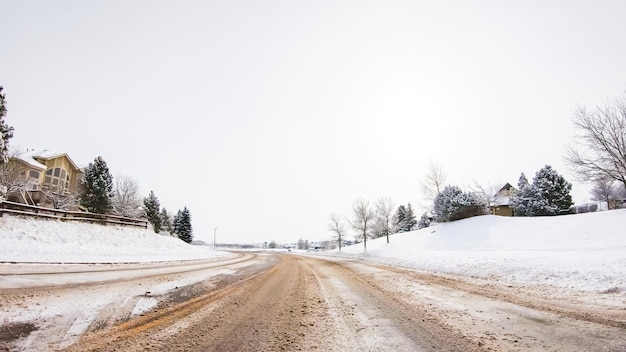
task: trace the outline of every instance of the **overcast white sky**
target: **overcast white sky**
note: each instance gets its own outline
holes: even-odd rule
[[[7,122],[15,128],[12,147],[66,151],[78,164],[87,164],[100,154],[114,175],[124,174],[138,181],[145,196],[151,189],[171,213],[187,205],[191,212],[195,238],[210,241],[217,226],[218,242],[296,241],[299,237],[314,240],[328,238],[327,224],[330,212],[348,214],[356,197],[373,201],[387,195],[398,205],[420,201],[419,183],[431,160],[445,167],[451,184],[516,182],[522,170],[530,177],[548,163],[574,184],[574,201],[586,202],[589,188],[577,183],[562,160],[564,148],[573,134],[570,117],[578,105],[591,107],[626,92],[626,1],[324,1],[0,1],[0,78],[8,103]]]

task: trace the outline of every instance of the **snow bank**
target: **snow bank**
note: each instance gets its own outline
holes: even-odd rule
[[[617,287],[626,290],[626,209],[604,212],[548,217],[504,217],[488,215],[442,224],[416,231],[391,235],[389,245],[384,238],[368,241],[365,254],[362,243],[342,249],[342,253],[326,251],[323,255],[344,256],[438,272],[509,280],[524,284],[538,283],[584,290],[604,290]]]
[[[149,229],[84,223],[71,221],[45,220],[13,216],[5,214],[0,220],[0,262],[30,262],[95,263],[145,262],[200,259],[222,256],[229,256],[229,253],[212,251],[208,247],[192,246],[176,238],[158,235]]]

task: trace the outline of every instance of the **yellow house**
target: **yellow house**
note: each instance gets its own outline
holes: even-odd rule
[[[10,158],[8,165],[8,178],[12,183],[18,186],[11,189],[8,195],[8,200],[36,204],[42,202],[44,191],[59,195],[72,194],[78,191],[79,183],[83,176],[84,172],[66,153],[62,153],[46,150],[31,150]]]
[[[498,191],[493,197],[493,199],[490,205],[491,211],[493,215],[508,216],[513,216],[513,209],[509,205],[511,193],[512,186],[509,182],[499,187],[498,187]]]

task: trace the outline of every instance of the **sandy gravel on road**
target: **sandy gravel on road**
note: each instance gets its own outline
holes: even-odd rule
[[[247,280],[162,312],[156,312],[134,322],[88,337],[67,351],[112,351],[116,350],[135,351],[334,351],[465,351],[474,349],[461,336],[437,325],[426,312],[399,301],[361,280],[352,272],[337,264],[319,259],[290,256],[282,256],[280,264]]]

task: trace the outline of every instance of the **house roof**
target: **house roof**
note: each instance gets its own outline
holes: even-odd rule
[[[498,192],[500,192],[504,190],[509,190],[514,187],[509,183],[504,183],[506,184],[501,184],[497,186]]]
[[[49,150],[31,150],[18,155],[17,157],[31,166],[40,169],[46,169],[45,165],[37,161],[36,158],[46,160],[54,159],[65,156],[69,160],[71,164],[75,169],[80,170],[80,167],[76,165],[72,159],[65,153],[61,153]]]
[[[510,197],[504,193],[502,192],[504,191],[508,191],[512,189],[513,187],[510,183],[506,183],[497,186],[496,189],[498,189],[497,193],[493,195],[494,197],[493,201],[491,202],[490,206],[494,207],[499,206],[508,206],[510,201]]]

